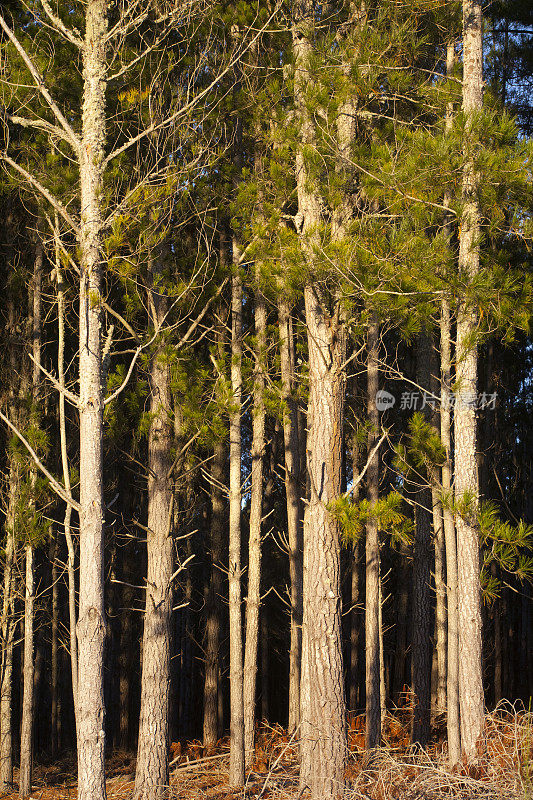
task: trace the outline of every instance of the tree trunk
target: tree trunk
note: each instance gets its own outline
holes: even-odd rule
[[[395,651],[393,685],[393,692],[394,702],[398,705],[403,701],[402,694],[407,681],[406,674],[409,607],[409,586],[411,585],[409,563],[409,552],[407,546],[402,544],[399,551],[400,559],[397,581],[397,588],[398,596],[396,613],[395,617],[396,621]]]
[[[384,643],[383,616],[383,587],[381,574],[380,573],[379,588],[379,654],[380,662],[379,666],[380,670],[380,711],[381,729],[383,730],[386,714],[386,683],[385,666]]]
[[[353,549],[351,572],[351,602],[350,625],[350,688],[349,707],[350,711],[355,711],[359,706],[359,686],[360,682],[359,677],[360,647],[362,620],[359,606],[361,602],[361,541],[359,538],[355,543]]]
[[[304,290],[305,312],[309,359],[309,394],[307,424],[307,462],[310,490],[304,521],[303,618],[301,693],[301,756],[300,785],[310,787],[312,800],[342,796],[346,758],[346,722],[342,657],[340,567],[340,540],[338,527],[326,506],[339,495],[341,489],[344,388],[343,362],[345,355],[344,334],[338,301],[334,303],[335,312],[331,316],[320,285],[308,283]],[[295,65],[294,97],[300,130],[300,142],[296,156],[296,175],[302,248],[309,269],[313,269],[314,245],[318,243],[317,228],[321,219],[321,200],[308,173],[305,150],[314,144],[315,132],[305,97],[311,81],[309,70],[313,54],[311,35],[313,12],[309,2],[303,2],[298,6],[299,18],[293,20],[292,36]]]
[[[371,516],[366,523],[366,600],[365,623],[366,673],[366,748],[370,750],[379,746],[381,738],[380,667],[379,607],[380,603],[380,562],[378,520]],[[375,320],[370,323],[367,336],[367,411],[369,424],[368,443],[368,457],[376,446],[379,436],[379,414],[376,404],[376,396],[379,386],[379,325]],[[376,451],[370,460],[367,472],[367,499],[373,507],[379,499],[379,455]]]
[[[5,555],[3,583],[2,632],[2,656],[0,693],[0,790],[6,793],[11,793],[13,780],[12,714],[12,704],[13,642],[15,629],[13,601],[13,573],[15,554],[15,536],[14,523],[15,507],[18,491],[18,469],[11,458],[8,482],[8,507],[6,517],[6,533],[7,537]]]
[[[163,340],[153,353],[150,368],[150,423],[148,443],[148,511],[147,552],[148,560],[142,655],[141,704],[134,796],[135,800],[161,800],[168,790],[169,738],[170,641],[173,598],[172,583],[174,560],[174,546],[172,538],[173,500],[171,475],[172,465],[171,451],[172,441],[170,367]],[[151,286],[148,296],[148,306],[151,326],[160,334],[169,308],[168,298],[158,284],[162,265],[151,262]]]
[[[19,794],[21,798],[27,798],[31,793],[32,763],[34,692],[34,665],[33,661],[34,649],[34,588],[33,545],[27,544],[25,551],[26,570],[25,581],[24,641],[23,695],[22,704],[21,739],[19,785]]]
[[[102,226],[103,165],[105,142],[105,95],[106,83],[105,38],[107,30],[107,5],[105,0],[88,0],[85,13],[85,39],[83,49],[83,77],[82,140],[79,152],[81,201],[80,234],[81,266],[79,323],[80,453],[80,566],[78,637],[78,680],[83,689],[77,696],[78,800],[104,800],[106,796],[105,773],[104,645],[106,625],[104,605],[104,553],[103,526],[104,522],[102,445],[103,439],[103,417],[101,337],[101,284],[102,262],[101,242]]]
[[[501,597],[497,597],[493,604],[494,634],[494,705],[497,706],[500,702],[502,698],[502,628],[501,620],[502,610]],[[494,578],[499,578],[497,565],[493,562],[491,565],[491,573]]]
[[[241,366],[242,358],[242,302],[243,296],[242,283],[237,267],[232,279],[232,351],[231,372],[232,398],[229,416],[230,434],[229,493],[230,506],[229,515],[229,620],[230,646],[230,757],[229,784],[233,787],[242,786],[245,778],[243,680],[241,587],[241,432],[242,378]],[[234,239],[234,264],[238,264],[238,248]]]
[[[302,614],[302,545],[302,533],[301,522],[302,518],[300,481],[297,402],[294,396],[295,385],[294,362],[291,356],[293,335],[290,320],[290,307],[284,298],[280,297],[278,307],[282,396],[286,406],[283,412],[283,423],[285,466],[285,485],[287,512],[289,554],[291,617],[290,628],[289,679],[289,713],[288,730],[291,735],[297,730],[300,719],[300,686],[301,664]]]
[[[476,452],[477,446],[476,400],[477,384],[477,346],[475,342],[477,319],[475,311],[463,302],[459,307],[457,315],[456,382],[459,388],[455,406],[455,503],[468,505],[457,517],[459,640],[460,663],[459,669],[461,730],[462,750],[467,759],[475,759],[477,745],[483,735],[484,717],[484,701],[482,675],[482,637],[481,624],[479,542],[477,526],[473,518],[478,506],[479,492]],[[474,279],[479,270],[480,248],[480,214],[477,196],[479,179],[474,170],[474,144],[471,131],[474,117],[482,108],[482,13],[480,0],[463,0],[463,110],[466,122],[462,197],[463,203],[459,242],[459,269],[461,278],[467,282]]]
[[[359,606],[361,602],[361,573],[362,541],[359,537],[354,543],[352,552],[350,584],[351,595],[350,632],[350,669],[349,692],[349,710],[354,711],[359,707],[360,669],[360,647],[362,620]],[[352,446],[352,480],[355,488],[352,488],[352,503],[358,503],[360,495],[360,484],[355,485],[360,473],[360,448],[356,430],[354,428]],[[354,395],[356,394],[354,381]]]
[[[256,695],[261,569],[261,536],[263,505],[263,462],[265,442],[265,405],[264,401],[265,381],[265,363],[267,347],[266,335],[267,317],[266,302],[259,289],[260,274],[258,264],[256,270],[255,324],[256,342],[252,421],[253,431],[251,453],[252,464],[251,475],[251,500],[249,530],[248,589],[246,605],[246,637],[245,642],[243,698],[244,702],[245,750],[246,767],[250,766],[254,750],[254,735]]]
[[[204,698],[203,741],[207,755],[215,748],[219,736],[218,721],[218,699],[219,687],[221,626],[220,607],[222,596],[222,573],[220,567],[223,561],[223,544],[226,515],[223,488],[225,481],[227,450],[225,442],[221,439],[215,445],[211,471],[211,522],[210,535],[211,565],[206,628],[206,648]]]
[[[34,704],[34,610],[35,598],[34,575],[34,552],[33,543],[29,537],[25,550],[25,567],[24,648],[23,683],[20,761],[19,778],[19,796],[26,799],[31,793],[33,746]],[[35,246],[34,270],[30,298],[32,325],[32,348],[33,363],[31,419],[38,425],[38,414],[42,334],[41,327],[41,296],[43,253],[43,248],[38,231]],[[32,506],[35,514],[35,492],[36,474],[35,467],[32,465],[30,478],[32,486]]]
[[[56,757],[60,746],[59,726],[60,722],[59,679],[59,661],[58,657],[60,612],[59,605],[59,575],[57,562],[58,542],[57,532],[54,533],[50,549],[52,588],[52,598],[51,637],[51,725],[50,733],[51,737],[51,751],[52,757]]]
[[[65,286],[63,282],[59,249],[59,238],[57,218],[55,228],[55,266],[57,285],[58,323],[58,349],[59,413],[60,439],[63,481],[66,490],[70,493],[71,488],[67,446],[67,438],[64,391],[65,387]],[[75,717],[77,712],[78,660],[78,651],[76,631],[76,589],[75,566],[75,549],[71,529],[71,523],[72,507],[67,503],[64,518],[64,533],[68,551],[67,563],[70,653],[72,688]]]
[[[431,623],[432,619],[431,598],[431,514],[432,496],[428,485],[419,485],[425,481],[424,476],[416,477],[419,487],[416,492],[415,537],[413,558],[412,645],[412,687],[414,703],[414,712],[411,736],[411,741],[424,747],[428,742],[430,734],[431,693],[432,637]],[[417,346],[417,362],[416,373],[418,385],[423,392],[430,389],[430,378],[431,340],[425,332],[419,335]]]
[[[302,717],[302,749],[301,782],[310,786],[312,800],[342,796],[346,755],[345,706],[342,658],[340,594],[340,540],[338,527],[326,506],[340,494],[342,458],[342,433],[344,390],[342,367],[344,352],[340,323],[328,317],[316,286],[306,286],[305,291],[306,316],[308,331],[309,368],[309,397],[307,446],[311,493],[304,517],[304,601],[301,711]]]
[[[447,456],[442,468],[443,506],[443,523],[446,558],[447,604],[448,627],[447,632],[447,727],[449,764],[453,766],[458,763],[461,753],[459,693],[459,642],[458,601],[457,548],[455,522],[451,506],[452,500],[452,476],[451,403],[452,396],[451,355],[452,330],[450,308],[447,298],[443,298],[441,305],[440,320],[441,380],[440,424],[441,440]],[[447,76],[452,77],[455,61],[455,45],[452,40],[447,46]],[[446,113],[446,131],[450,134],[453,124],[453,103],[448,103]],[[446,222],[448,238],[452,237],[452,226],[449,217]],[[452,201],[449,193],[444,196],[444,204],[449,205]]]
[[[270,687],[269,674],[269,629],[268,606],[265,606],[261,615],[261,716],[262,720],[268,722],[269,718],[269,691]]]

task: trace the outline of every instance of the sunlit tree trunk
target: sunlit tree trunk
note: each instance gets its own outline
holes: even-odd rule
[[[245,774],[244,741],[243,660],[241,592],[241,421],[242,389],[242,306],[243,292],[241,278],[236,267],[232,280],[232,311],[231,374],[232,396],[229,416],[230,438],[229,469],[229,497],[230,503],[229,520],[229,610],[230,658],[230,761],[229,780],[230,786],[243,786]],[[239,250],[234,240],[233,264],[238,264]]]
[[[379,746],[381,737],[380,666],[380,644],[379,627],[380,605],[380,562],[378,521],[371,516],[366,523],[366,598],[365,621],[366,671],[366,747],[370,750]],[[376,405],[376,396],[379,386],[379,325],[375,320],[370,323],[367,336],[367,411],[369,423],[368,442],[368,455],[370,459],[367,471],[367,499],[373,507],[379,499],[379,456],[377,452],[370,458],[379,437],[379,412]]]
[[[477,346],[475,342],[477,327],[477,313],[464,300],[459,306],[457,315],[456,378],[458,390],[455,406],[454,432],[455,436],[455,500],[464,510],[457,515],[459,638],[459,682],[462,750],[467,759],[476,758],[477,745],[483,735],[484,717],[484,700],[482,674],[482,627],[480,597],[480,573],[478,528],[473,518],[479,502],[479,491],[476,453],[477,449],[476,399],[477,387]],[[480,251],[480,213],[478,200],[479,176],[475,173],[474,160],[475,147],[472,130],[475,115],[481,111],[483,105],[482,44],[482,13],[481,0],[463,0],[463,111],[466,122],[459,248],[459,276],[466,282],[473,280],[479,271]]]
[[[452,418],[451,411],[452,389],[452,320],[448,299],[444,297],[441,302],[440,319],[441,398],[440,407],[440,434],[446,457],[441,470],[443,494],[443,523],[446,558],[447,611],[447,682],[446,687],[447,713],[448,754],[450,766],[454,766],[460,760],[461,750],[459,695],[459,637],[458,606],[457,543],[454,515],[451,507],[453,474],[452,455]],[[451,40],[447,45],[447,76],[452,77],[455,63],[455,44]],[[446,111],[446,132],[450,133],[453,126],[453,103],[448,103]],[[450,217],[446,221],[447,236],[450,240],[453,231]],[[445,207],[451,203],[451,194],[446,192],[444,199]]]
[[[103,528],[104,522],[102,445],[103,434],[102,357],[101,351],[102,209],[106,119],[105,115],[107,6],[106,0],[88,0],[85,10],[85,36],[82,53],[83,59],[82,135],[79,152],[81,207],[79,240],[81,255],[79,326],[80,524],[80,567],[78,635],[78,680],[83,689],[77,696],[78,800],[102,800],[106,797],[105,776],[105,723],[103,667],[106,624],[104,605],[104,553]]]

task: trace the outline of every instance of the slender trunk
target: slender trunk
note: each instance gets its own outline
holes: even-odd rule
[[[381,737],[380,666],[380,642],[379,631],[380,599],[380,562],[378,520],[371,516],[366,523],[366,601],[365,624],[366,675],[366,748],[370,750],[379,746]],[[374,320],[369,327],[367,337],[367,410],[369,424],[368,443],[368,455],[374,449],[379,437],[379,414],[376,404],[376,396],[379,386],[379,324]],[[371,459],[367,471],[367,497],[370,505],[375,506],[379,497],[379,454],[376,452]]]
[[[33,746],[34,706],[34,611],[35,599],[34,576],[34,550],[33,543],[30,537],[26,544],[25,555],[24,648],[23,683],[19,784],[19,793],[22,798],[27,798],[31,793]],[[43,253],[42,243],[37,232],[35,251],[33,282],[30,297],[30,303],[32,307],[32,352],[33,358],[32,403],[31,417],[36,425],[38,421],[38,414],[41,354],[41,296]],[[34,466],[31,470],[32,498],[32,505],[35,514],[35,494],[36,472]]]
[[[403,701],[402,695],[407,681],[406,674],[408,626],[409,610],[409,590],[410,582],[409,555],[407,546],[402,545],[400,549],[400,559],[398,579],[398,595],[396,615],[396,626],[394,672],[393,687],[394,702],[398,705]]]
[[[447,620],[446,597],[446,581],[445,566],[446,560],[444,530],[442,511],[438,489],[433,482],[432,489],[433,523],[434,533],[435,559],[436,622],[436,647],[437,669],[436,694],[435,708],[437,715],[446,711],[447,653]]]
[[[497,597],[493,604],[494,634],[494,703],[496,707],[502,699],[502,629],[501,619],[502,607],[501,598]],[[491,565],[491,573],[494,578],[499,579],[497,564],[493,562]]]
[[[386,687],[385,668],[384,645],[383,616],[383,586],[381,574],[380,573],[379,588],[379,632],[380,684],[380,711],[381,729],[383,730],[386,714]]]
[[[221,609],[223,586],[221,567],[224,561],[224,537],[227,515],[224,493],[226,483],[227,443],[222,437],[215,445],[211,470],[210,494],[211,500],[210,549],[210,574],[207,604],[203,734],[203,743],[207,753],[211,752],[217,743],[222,728],[223,693],[220,685],[222,628]],[[222,301],[218,309],[218,321],[216,329],[217,357],[223,363],[226,347],[226,340],[224,319],[228,315]],[[224,230],[220,230],[219,255],[221,267],[227,268],[227,244]],[[220,401],[220,380],[217,378],[217,390]]]
[[[461,752],[460,732],[459,684],[458,592],[457,557],[457,547],[455,525],[451,504],[452,481],[451,428],[451,320],[448,302],[443,299],[441,307],[441,439],[446,455],[446,459],[442,467],[442,482],[444,499],[443,508],[443,521],[446,556],[447,604],[448,621],[447,678],[447,724],[449,763],[453,766],[459,761]]]
[[[7,793],[12,792],[13,772],[12,719],[12,702],[13,642],[15,630],[15,625],[13,617],[13,573],[15,553],[15,537],[14,524],[15,506],[18,493],[18,468],[11,462],[9,470],[9,493],[6,526],[7,537],[5,554],[3,586],[2,629],[2,665],[0,691],[0,790]]]
[[[452,767],[459,762],[461,751],[459,693],[459,646],[457,544],[455,523],[451,507],[452,497],[452,436],[451,406],[452,392],[451,359],[452,325],[449,302],[444,296],[441,305],[440,321],[441,377],[440,427],[442,443],[446,454],[446,459],[442,467],[443,509],[443,524],[446,559],[447,611],[448,626],[447,631],[447,725],[449,762]],[[455,43],[451,40],[447,45],[447,76],[452,77],[455,63]],[[446,111],[446,131],[450,134],[453,124],[453,103],[448,103]],[[446,219],[447,236],[451,240],[452,232],[451,218]],[[451,202],[451,193],[446,193],[444,197],[444,205],[449,206]]]
[[[352,558],[351,573],[351,603],[350,626],[350,694],[349,709],[354,712],[359,706],[359,673],[361,629],[362,624],[361,611],[359,607],[361,600],[361,541],[359,538],[354,545]]]
[[[50,550],[50,556],[52,567],[51,573],[52,577],[52,605],[51,632],[51,732],[51,751],[52,757],[56,757],[59,747],[59,722],[60,716],[59,693],[59,662],[58,657],[59,635],[59,574],[57,561],[58,541],[57,533],[54,534]]]
[[[227,450],[225,442],[221,439],[215,445],[211,471],[211,524],[210,533],[211,567],[208,601],[206,629],[206,648],[204,698],[203,741],[207,755],[213,750],[218,740],[218,707],[221,627],[220,608],[222,593],[222,574],[220,566],[223,562],[223,543],[226,515],[223,488],[225,484],[225,469]]]
[[[64,390],[65,386],[65,296],[66,287],[63,280],[59,250],[58,228],[56,218],[55,233],[55,265],[57,285],[58,320],[58,362],[60,442],[64,488],[70,493],[71,489],[67,447],[67,439]],[[70,653],[72,688],[75,716],[77,705],[78,663],[76,628],[76,590],[75,567],[75,552],[74,543],[71,531],[71,520],[72,510],[71,505],[66,506],[64,518],[64,533],[68,551],[67,562]]]
[[[173,500],[171,473],[172,466],[171,449],[172,444],[170,368],[163,340],[153,353],[150,368],[150,425],[148,439],[148,507],[147,556],[148,560],[142,655],[141,704],[134,796],[135,800],[161,800],[166,793],[169,782],[168,764],[169,730],[170,647],[172,607],[173,603],[172,580],[174,561],[174,548],[172,536]],[[149,321],[154,330],[160,333],[169,309],[168,298],[159,284],[162,269],[158,263],[151,262],[151,286],[148,296]]]
[[[231,370],[232,398],[229,416],[230,434],[229,495],[230,504],[229,517],[229,612],[230,656],[230,756],[229,785],[234,787],[243,785],[245,774],[244,743],[243,661],[242,642],[241,577],[241,450],[242,358],[242,307],[243,293],[241,279],[237,267],[232,279],[232,353]],[[238,248],[234,239],[233,263],[238,264]]]
[[[102,445],[103,441],[103,418],[101,334],[102,221],[103,165],[105,142],[105,96],[106,82],[105,39],[107,28],[107,5],[105,0],[88,0],[85,13],[85,39],[83,47],[83,78],[82,139],[79,153],[81,201],[80,232],[81,265],[79,326],[80,452],[80,567],[78,637],[78,681],[83,690],[77,697],[78,800],[104,800],[106,796],[105,771],[104,645],[106,625],[104,603],[104,549],[103,528],[104,522]]]
[[[265,606],[261,615],[261,719],[266,722],[269,720],[269,689],[270,685],[269,678],[269,633],[268,606]]]
[[[190,738],[192,721],[191,714],[194,687],[193,680],[193,659],[194,623],[191,610],[193,594],[191,575],[189,569],[185,575],[183,599],[184,606],[181,610],[181,651],[182,659],[181,663],[179,704],[180,712],[180,725],[182,737]],[[193,555],[192,542],[191,537],[193,532],[187,522],[188,534],[182,549],[183,556],[181,560],[186,559]],[[185,508],[192,508],[194,503],[190,483],[191,471],[189,476],[184,494]],[[176,438],[179,432],[176,430]]]
[[[132,588],[124,586],[123,606],[120,624],[118,664],[119,669],[118,684],[118,703],[119,707],[118,734],[119,747],[124,750],[128,750],[130,746],[130,716],[131,694],[131,658],[133,647],[132,613],[131,609],[133,604],[134,594]]]
[[[27,544],[25,551],[26,570],[25,579],[24,645],[23,697],[22,706],[21,739],[19,785],[19,794],[21,798],[27,798],[31,793],[33,729],[34,693],[34,665],[33,661],[34,649],[34,588],[33,545]]]
[[[475,759],[477,745],[483,733],[484,719],[484,701],[482,675],[482,633],[481,626],[479,542],[477,526],[473,520],[479,501],[478,471],[476,458],[477,444],[476,401],[477,383],[477,347],[475,340],[477,325],[477,313],[463,301],[458,310],[457,318],[456,383],[459,388],[455,409],[455,499],[458,504],[467,504],[468,508],[457,514],[459,640],[460,661],[459,665],[461,736],[463,752],[467,759]],[[472,139],[472,128],[474,117],[483,107],[482,44],[482,13],[481,0],[463,0],[463,110],[466,122],[462,195],[463,207],[461,217],[459,244],[459,269],[461,278],[467,282],[475,278],[479,270],[480,250],[480,213],[478,199],[479,178],[474,169],[474,143]]]
[[[285,404],[283,419],[285,466],[285,482],[289,551],[291,616],[290,627],[289,680],[289,733],[293,734],[298,727],[300,718],[300,694],[302,619],[302,546],[302,532],[301,521],[302,517],[300,481],[297,402],[294,396],[295,383],[294,368],[294,361],[292,357],[293,343],[292,326],[290,322],[290,308],[285,299],[280,298],[278,304],[282,393]]]
[[[414,702],[414,712],[411,736],[411,742],[426,747],[430,734],[431,689],[432,638],[431,621],[432,617],[431,600],[431,510],[432,500],[430,486],[422,485],[416,490],[415,537],[413,555],[413,588],[412,621],[412,687]],[[430,355],[431,339],[425,332],[419,336],[417,347],[417,383],[422,390],[430,390]],[[419,484],[424,482],[424,477],[416,478]]]
[[[258,265],[256,271],[255,324],[256,343],[253,398],[253,429],[251,455],[252,462],[251,477],[251,500],[249,530],[248,589],[246,604],[246,638],[245,642],[243,699],[244,703],[245,748],[246,767],[250,766],[254,750],[254,736],[259,622],[261,569],[261,533],[263,509],[263,461],[265,442],[265,362],[267,346],[266,335],[267,317],[266,302],[259,289],[260,274]]]

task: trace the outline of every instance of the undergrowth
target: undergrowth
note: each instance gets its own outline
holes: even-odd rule
[[[364,748],[364,716],[351,716],[348,725],[348,764],[345,777],[345,800],[533,800],[533,713],[504,703],[486,717],[484,742],[474,763],[462,763],[450,770],[447,760],[445,719],[437,719],[431,747],[415,751],[409,746],[409,712],[403,709],[387,716],[384,722],[383,746],[369,757]],[[257,731],[255,757],[244,788],[233,790],[227,784],[228,740],[221,740],[215,753],[205,754],[199,741],[172,745],[173,764],[171,782],[168,793],[170,800],[306,800],[307,794],[299,790],[296,744],[280,726],[261,723]],[[37,769],[33,796],[42,800],[74,800],[77,788],[66,763],[61,769],[57,763]],[[108,799],[113,800],[128,800],[132,797],[134,763],[132,755],[116,751],[108,761]]]

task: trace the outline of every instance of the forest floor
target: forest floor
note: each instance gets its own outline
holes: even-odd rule
[[[436,724],[432,744],[427,750],[415,752],[409,747],[409,713],[400,711],[387,716],[384,728],[384,746],[369,759],[364,750],[364,716],[352,716],[349,722],[349,762],[346,774],[346,800],[509,800],[533,800],[533,714],[503,706],[486,718],[486,748],[475,763],[466,768],[463,764],[451,772],[446,764],[445,722]],[[199,741],[172,745],[171,785],[168,798],[180,800],[304,800],[307,794],[299,792],[295,749],[282,727],[262,724],[258,729],[255,759],[244,787],[234,791],[228,787],[228,741],[222,740],[214,754],[206,757]],[[36,765],[32,797],[36,800],[76,800],[75,759],[71,756],[48,764]],[[134,755],[116,750],[107,761],[109,800],[130,800],[133,791]],[[15,800],[18,794],[2,796]]]

